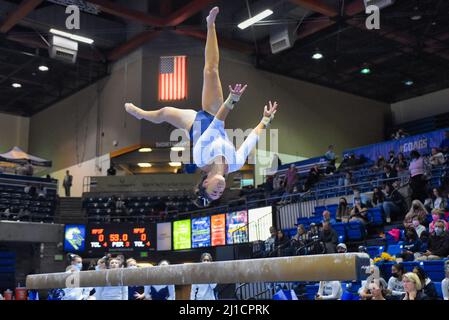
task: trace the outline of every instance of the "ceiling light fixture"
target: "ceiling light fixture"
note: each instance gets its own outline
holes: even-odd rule
[[[89,44],[91,44],[95,41],[92,39],[76,35],[62,31],[55,29],[50,29],[50,33],[64,37],[68,38],[75,41],[82,42]]]
[[[238,27],[243,30],[256,23],[269,16],[273,14],[273,11],[269,9],[266,10],[238,24]]]

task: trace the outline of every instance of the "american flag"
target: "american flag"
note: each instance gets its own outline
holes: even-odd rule
[[[159,88],[159,101],[177,100],[181,100],[187,98],[187,90],[186,67],[186,56],[165,56],[160,58]]]

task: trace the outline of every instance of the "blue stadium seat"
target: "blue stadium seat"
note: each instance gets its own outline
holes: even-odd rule
[[[373,259],[380,256],[384,251],[384,246],[369,246],[367,247],[366,248],[368,253],[370,257],[371,258]]]
[[[387,252],[389,254],[392,256],[396,256],[400,254],[402,252],[403,248],[403,246],[399,244],[390,244],[392,245],[388,245]]]
[[[442,299],[443,299],[443,295],[441,282],[435,281],[434,282],[435,287],[438,297]]]
[[[305,286],[306,290],[306,296],[307,300],[314,300],[319,288],[319,284],[310,284],[312,285],[307,285]]]
[[[371,224],[376,226],[380,226],[384,224],[384,221],[381,209],[377,207],[375,208],[370,208],[368,211],[368,216]]]
[[[424,261],[420,262],[420,265],[424,270],[428,276],[432,281],[441,281],[445,278],[444,265],[445,260],[430,260],[428,261]]]
[[[366,230],[364,225],[360,222],[350,222],[345,224],[347,225],[345,226],[347,239],[350,241],[359,241],[364,239],[366,234]]]
[[[420,263],[417,261],[410,261],[408,262],[403,262],[402,265],[403,265],[406,272],[412,272],[414,267],[417,266],[419,266]]]
[[[332,224],[333,229],[336,231],[340,238],[341,237],[342,237],[346,239],[346,234],[345,227],[346,223],[334,223],[336,224]]]

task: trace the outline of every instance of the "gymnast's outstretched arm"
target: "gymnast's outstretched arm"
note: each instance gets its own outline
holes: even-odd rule
[[[227,99],[223,102],[215,116],[218,120],[225,121],[226,118],[229,113],[233,108],[235,104],[239,101],[242,94],[243,94],[247,87],[247,85],[242,86],[241,84],[236,84],[234,88],[233,89],[230,85],[229,87],[230,93]]]

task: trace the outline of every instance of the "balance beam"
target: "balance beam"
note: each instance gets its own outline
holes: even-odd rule
[[[175,265],[129,269],[112,269],[101,271],[85,271],[73,273],[59,273],[28,275],[26,279],[26,288],[31,289],[43,289],[77,287],[133,286],[152,285],[178,285],[220,283],[280,282],[307,281],[342,281],[361,280],[366,278],[366,273],[370,265],[370,260],[368,255],[361,253],[348,253],[346,254],[335,254],[304,256],[225,261],[206,263],[192,263]]]

